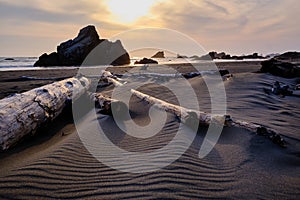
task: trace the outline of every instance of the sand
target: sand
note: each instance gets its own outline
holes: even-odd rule
[[[244,130],[233,128],[225,128],[216,146],[210,154],[201,160],[198,156],[198,152],[206,132],[205,128],[200,129],[188,150],[177,160],[168,166],[157,171],[140,174],[135,174],[123,172],[113,169],[100,162],[93,157],[82,143],[73,124],[70,113],[66,113],[40,132],[37,136],[25,140],[17,146],[9,151],[0,153],[0,198],[23,199],[116,199],[183,199],[216,198],[223,199],[227,198],[236,199],[298,199],[300,188],[300,142],[298,120],[300,116],[299,99],[292,97],[281,98],[263,93],[263,88],[271,86],[274,79],[293,84],[295,80],[282,79],[265,74],[250,73],[259,69],[259,64],[255,63],[234,64],[224,63],[222,67],[227,68],[234,73],[233,79],[225,82],[228,99],[228,111],[231,115],[244,120],[260,123],[275,129],[284,134],[288,143],[287,148],[281,148],[266,138]],[[87,128],[94,123],[98,123],[103,129],[110,140],[121,148],[133,152],[149,152],[162,148],[172,140],[176,132],[180,128],[178,120],[168,113],[164,128],[155,135],[146,139],[137,139],[125,133],[118,128],[112,117],[97,114],[97,121],[93,117],[93,113],[89,112],[84,117],[82,123]],[[138,99],[132,97],[130,109],[135,122],[141,125],[146,125],[150,122],[148,114],[149,105]],[[205,111],[209,111],[210,100],[207,95],[207,89],[201,77],[193,77],[189,82],[197,92],[200,108]],[[176,98],[165,87],[154,84],[140,88],[141,91],[173,103],[177,102]],[[68,76],[76,72],[65,70],[64,73],[54,72],[50,77]],[[176,145],[178,149],[184,148],[184,142],[190,140],[190,134],[183,134],[184,140]],[[16,72],[1,73],[1,81],[4,76],[19,77]],[[122,73],[131,68],[114,68],[115,72]],[[46,74],[42,72],[31,72],[30,76],[39,76]],[[136,168],[146,162],[143,158],[139,158]],[[155,159],[163,162],[167,159],[155,154]],[[103,90],[108,94],[112,92],[113,87],[109,86]],[[22,85],[26,88],[29,82],[17,82],[13,84]],[[180,69],[187,72],[190,67],[186,66]],[[165,80],[164,84],[175,84],[169,80]],[[33,81],[29,84],[44,84],[47,82],[37,83]],[[12,86],[9,84],[8,93]]]

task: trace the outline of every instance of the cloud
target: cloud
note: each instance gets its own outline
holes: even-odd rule
[[[76,32],[85,25],[92,24],[98,26],[108,33],[115,32],[126,29],[128,27],[109,20],[110,13],[105,5],[101,1],[95,0],[84,1],[80,0],[76,1],[68,0],[63,1],[59,0],[46,1],[32,0],[22,1],[14,0],[16,1],[0,0],[0,17],[2,29],[0,31],[0,35],[13,35],[43,37],[58,37],[63,38]]]
[[[244,49],[243,53],[247,53],[252,51],[254,47],[266,51],[267,47],[272,47],[271,51],[289,48],[295,44],[295,49],[299,43],[300,28],[298,20],[298,9],[300,6],[300,1],[296,0],[253,0],[249,1],[239,0],[230,0],[226,1],[220,0],[156,0],[149,12],[149,13],[138,19],[135,23],[127,24],[116,20],[107,5],[107,0],[75,0],[54,0],[50,1],[32,0],[0,0],[0,17],[1,25],[0,36],[12,40],[12,36],[23,36],[19,38],[31,40],[36,37],[44,41],[47,39],[60,42],[73,37],[77,34],[79,29],[88,24],[93,24],[97,26],[102,37],[110,38],[113,35],[132,28],[151,27],[157,27],[173,29],[179,31],[188,35],[203,45],[207,50],[224,50],[228,49],[233,52],[236,52]],[[12,48],[7,41],[2,48]],[[49,49],[49,43],[46,44],[45,49]]]
[[[224,7],[219,5],[207,0],[207,1],[204,2],[209,6],[213,8],[218,12],[224,13],[224,14],[228,15],[229,14],[228,10]]]
[[[217,0],[212,1],[204,0],[188,0],[184,1],[178,0],[166,0],[152,7],[151,12],[151,17],[144,17],[137,24],[150,24],[154,19],[157,26],[174,29],[187,34],[206,46],[210,49],[215,48],[230,47],[230,43],[240,43],[246,50],[249,46],[249,49],[256,45],[258,49],[263,48],[263,45],[269,44],[276,40],[291,37],[289,40],[299,40],[294,36],[300,33],[300,27],[297,23],[298,14],[298,9],[300,6],[300,2],[296,0],[288,0],[284,1],[276,0],[250,0],[252,1],[236,0],[225,1]],[[285,46],[283,42],[278,48]],[[232,47],[236,48],[236,45],[231,45]]]
[[[74,15],[67,12],[61,13],[43,10],[37,8],[31,7],[29,7],[22,5],[17,6],[1,2],[0,3],[0,14],[1,20],[9,19],[13,19],[23,21],[25,22],[28,21],[48,22],[53,23],[68,23],[72,21],[81,22],[87,19],[88,17],[86,14],[82,13]]]

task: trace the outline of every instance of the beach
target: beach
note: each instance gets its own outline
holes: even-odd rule
[[[35,70],[31,68],[28,70],[21,70],[15,69],[11,70],[7,69],[6,71],[0,71],[0,99],[1,99],[15,93],[20,93],[48,84],[52,83],[55,81],[75,76],[78,72],[79,67],[64,67],[63,69],[59,68],[46,68],[38,68]],[[217,66],[221,69],[225,69],[229,66],[233,66],[231,70],[233,74],[236,70],[234,66],[243,66],[242,68],[237,69],[239,72],[244,71],[257,71],[260,67],[260,61],[253,61],[251,62],[225,62],[217,63]],[[167,64],[176,70],[181,73],[187,73],[191,71],[195,71],[195,69],[192,69],[190,63],[183,64]],[[123,66],[121,67],[104,67],[109,71],[119,74],[123,74],[127,72],[135,66]]]
[[[264,199],[300,199],[300,28],[298,20],[300,1],[218,1],[142,0],[62,1],[18,1],[0,0],[1,29],[0,38],[0,200],[47,199],[100,199],[150,199],[168,200],[175,199]]]
[[[125,133],[118,126],[113,118],[96,112],[96,120],[93,112],[87,112],[82,118],[83,130],[88,134],[88,127],[96,121],[110,140],[115,145],[130,152],[154,152],[166,146],[175,136],[178,131],[182,131],[182,140],[175,144],[177,151],[184,149],[187,143],[192,143],[181,157],[168,165],[156,171],[144,173],[129,173],[115,169],[97,160],[83,143],[78,127],[73,122],[71,112],[66,112],[38,132],[34,137],[26,138],[20,144],[5,152],[0,152],[0,198],[7,199],[30,199],[34,198],[43,199],[53,198],[58,199],[127,199],[131,198],[142,199],[202,199],[214,198],[223,199],[227,198],[234,199],[250,198],[271,199],[298,199],[300,187],[299,183],[300,179],[300,140],[298,120],[300,116],[299,97],[281,97],[263,92],[265,88],[270,88],[275,81],[295,86],[296,79],[288,79],[277,77],[267,74],[255,73],[261,68],[260,61],[217,62],[218,69],[226,69],[233,74],[232,78],[224,81],[227,100],[227,113],[234,118],[263,125],[281,134],[287,143],[286,148],[280,147],[267,138],[243,129],[231,127],[225,127],[214,149],[205,158],[199,158],[198,153],[205,137],[207,128],[199,128],[195,136],[191,136],[188,129],[180,124],[177,118],[171,114],[167,114],[164,126],[157,134],[145,139],[135,138]],[[16,92],[23,92],[65,78],[77,75],[78,69],[61,69],[53,70],[46,69],[40,70],[14,71],[0,72],[1,99]],[[160,84],[154,83],[140,87],[139,91],[174,104],[178,104],[178,98],[167,88],[176,84],[176,80],[167,77]],[[208,89],[202,75],[187,79],[189,83],[196,93],[200,111],[211,112],[211,104]],[[133,120],[141,126],[145,126],[151,122],[148,114],[150,105],[133,96],[130,100],[130,109]],[[190,64],[172,64],[171,67],[181,73],[187,73],[194,70]],[[108,67],[108,71],[120,75],[130,72],[134,67]],[[138,170],[148,160],[137,156],[136,165],[120,166]],[[99,92],[109,95],[114,91],[113,85],[99,89]],[[162,163],[167,159],[160,154],[154,154],[152,159]],[[123,81],[144,81],[138,77],[133,79],[123,77]],[[155,66],[149,66],[145,72],[155,71]],[[178,92],[184,96],[187,92],[183,89]],[[106,151],[105,145],[100,149]],[[149,80],[155,82],[155,77]]]

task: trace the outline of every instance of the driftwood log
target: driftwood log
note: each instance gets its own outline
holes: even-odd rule
[[[185,108],[180,106],[169,103],[151,96],[143,93],[133,89],[132,88],[131,92],[133,95],[149,103],[149,104],[153,104],[157,109],[164,110],[175,115],[176,116],[184,123],[188,125],[196,121],[201,125],[206,126],[211,125],[209,124],[213,122],[215,123],[224,124],[226,117],[227,116],[221,115],[212,115],[207,113]]]
[[[179,117],[181,121],[185,124],[189,126],[193,123],[198,122],[200,126],[207,126],[212,123],[216,123],[220,125],[222,124],[225,126],[241,128],[245,129],[251,132],[255,132],[257,135],[266,136],[275,143],[282,147],[285,147],[285,142],[281,136],[277,133],[271,129],[269,129],[261,125],[256,124],[238,120],[234,120],[228,115],[213,115],[203,112],[193,110],[184,108],[164,101],[151,96],[132,89],[131,91],[133,95],[153,105],[162,110],[172,113],[178,117]]]
[[[78,99],[83,94],[87,91],[90,86],[90,82],[87,78],[83,77],[76,78],[74,77],[37,88],[20,94],[16,94],[13,96],[0,100],[0,149],[5,150],[19,142],[24,136],[32,134],[33,135],[37,130],[40,127],[47,122],[56,118],[70,101]]]
[[[156,98],[133,89],[130,91],[133,95],[155,106],[159,109],[164,110],[177,116],[181,121],[187,125],[191,125],[191,123],[197,122],[201,126],[207,126],[212,123],[216,123],[220,125],[245,129],[251,132],[253,132],[259,135],[267,137],[276,144],[282,147],[285,147],[286,143],[279,133],[277,133],[273,130],[265,127],[265,126],[253,123],[237,120],[232,119],[229,115],[214,115],[207,113],[189,109],[176,105],[172,104]],[[113,76],[106,76],[107,81],[113,84],[117,87],[124,85]]]
[[[182,107],[177,105],[171,104],[162,100],[156,98],[146,94],[140,92],[136,90],[132,89],[131,92],[133,95],[151,104],[152,104],[159,109],[164,110],[175,115],[184,123],[188,124],[195,120],[196,120],[202,125],[209,125],[212,121],[213,120],[214,122],[224,124],[225,119],[229,118],[227,117],[229,116],[219,115],[213,115],[203,112],[193,110]],[[122,83],[114,77],[106,76],[107,81],[113,84],[113,85],[117,87],[123,85],[123,83]]]

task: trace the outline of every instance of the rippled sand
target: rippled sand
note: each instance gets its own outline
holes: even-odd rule
[[[274,80],[293,84],[294,80],[283,79],[265,74],[249,73],[258,66],[251,67],[246,72],[228,64],[227,68],[235,73],[233,79],[225,82],[225,86],[227,94],[228,113],[236,118],[262,124],[274,129],[283,134],[288,143],[287,148],[281,148],[266,138],[247,131],[235,128],[225,128],[215,148],[205,158],[199,159],[198,153],[206,133],[206,128],[200,128],[188,150],[177,160],[168,166],[153,172],[138,174],[122,172],[111,168],[103,164],[93,157],[83,145],[68,113],[56,120],[51,127],[42,130],[43,134],[25,142],[12,150],[0,154],[0,198],[23,199],[43,198],[56,199],[68,198],[75,199],[126,199],[130,198],[143,199],[161,198],[166,199],[232,198],[237,199],[298,199],[300,188],[300,149],[299,120],[300,116],[299,97],[281,97],[265,94],[263,89],[271,86]],[[185,143],[192,139],[187,128],[182,127],[174,115],[168,114],[164,128],[154,136],[146,139],[138,139],[126,134],[118,128],[112,117],[102,115],[98,113],[95,119],[90,111],[81,122],[87,127],[96,121],[103,129],[106,135],[113,143],[121,148],[131,152],[151,152],[163,147],[173,139],[177,131],[183,128],[187,131],[183,136],[184,140],[176,145],[178,149],[184,148]],[[131,98],[131,108],[132,116],[136,123],[142,125],[147,125],[150,121],[148,114],[149,105],[139,99]],[[188,80],[197,92],[200,109],[204,111],[210,111],[210,101],[206,87],[201,77],[196,77]],[[155,84],[140,88],[144,92],[173,103],[177,103],[177,99],[166,88]],[[163,162],[167,159],[156,153],[155,159]],[[130,166],[137,168],[147,161],[139,158],[137,166]],[[176,84],[171,80],[165,80],[163,84]],[[110,85],[105,92],[109,93],[114,89]]]

